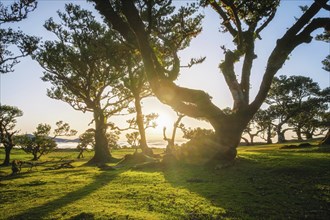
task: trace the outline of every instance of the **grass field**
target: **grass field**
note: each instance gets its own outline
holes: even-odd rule
[[[129,167],[122,167],[115,170],[102,170],[96,167],[82,166],[93,154],[89,152],[84,160],[77,160],[72,164],[76,167],[56,170],[46,170],[51,166],[47,163],[31,170],[24,166],[21,173],[15,176],[8,176],[11,172],[10,167],[0,167],[0,219],[330,219],[330,147],[321,148],[317,147],[289,150],[279,149],[281,145],[261,145],[257,146],[239,148],[239,156],[234,166],[218,170],[208,169],[202,166],[190,165],[176,165],[165,167],[148,167],[140,169]],[[41,161],[57,161],[61,159],[75,159],[78,153],[73,151],[58,151],[45,156]],[[17,149],[12,152],[11,159],[30,160],[32,157]],[[124,155],[134,151],[128,150],[113,151],[114,156],[120,158]],[[0,161],[4,156],[4,151],[0,148]]]

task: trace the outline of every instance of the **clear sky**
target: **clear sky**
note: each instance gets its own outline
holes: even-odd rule
[[[14,72],[0,76],[0,96],[1,104],[12,105],[22,109],[25,114],[18,121],[17,127],[23,133],[31,133],[39,123],[47,123],[54,126],[56,121],[61,120],[69,123],[73,128],[79,131],[78,135],[87,129],[92,117],[90,113],[83,113],[75,110],[65,102],[51,99],[46,96],[46,90],[51,86],[40,79],[43,69],[28,57],[21,60],[20,64],[16,65]],[[224,57],[220,46],[225,45],[228,49],[232,48],[231,38],[227,35],[219,32],[219,16],[209,9],[204,9],[205,18],[203,22],[203,32],[197,38],[192,41],[191,46],[180,54],[183,64],[187,63],[193,57],[207,56],[205,62],[190,69],[182,69],[177,83],[186,87],[205,90],[212,96],[215,103],[221,108],[231,107],[232,103],[230,93],[218,68],[219,62]],[[267,28],[261,34],[262,40],[256,42],[256,53],[259,57],[254,63],[251,80],[252,94],[251,101],[258,90],[268,57],[275,45],[277,39],[281,37],[301,13],[298,5],[309,5],[312,1],[287,0],[281,2],[277,15]],[[324,42],[314,41],[310,44],[304,44],[295,49],[284,66],[276,75],[301,75],[310,77],[319,84],[322,89],[330,85],[330,74],[322,69],[321,61],[330,53],[330,45]],[[64,3],[72,2],[80,5],[84,8],[93,10],[92,5],[83,0],[70,1],[54,0],[40,0],[36,11],[29,14],[28,18],[17,24],[9,24],[14,28],[19,28],[29,34],[41,37],[45,40],[53,39],[52,35],[43,28],[44,21],[50,17],[57,18],[56,10],[64,11]],[[157,112],[160,116],[158,129],[150,129],[148,133],[148,139],[162,139],[162,128],[165,124],[168,127],[172,125],[176,118],[176,114],[168,107],[163,105],[155,98],[143,100],[144,113]],[[182,121],[189,127],[209,127],[207,123],[187,118]],[[121,126],[125,126],[125,118],[116,118],[111,120]],[[328,12],[324,12],[321,16],[330,16]],[[180,4],[191,1],[179,0]],[[7,3],[12,2],[8,0],[2,0]],[[239,63],[237,69],[239,74]]]

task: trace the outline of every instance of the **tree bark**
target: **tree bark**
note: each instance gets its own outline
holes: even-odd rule
[[[136,116],[136,120],[138,128],[140,135],[140,147],[142,151],[142,153],[149,156],[153,156],[153,150],[148,147],[147,143],[145,130],[143,116],[141,104],[141,97],[140,99],[139,95],[135,95],[135,104]]]
[[[278,137],[278,142],[276,143],[282,143],[286,142],[285,136],[283,132],[279,132],[277,133]]]
[[[278,142],[276,143],[282,143],[286,142],[285,136],[283,131],[282,130],[282,124],[280,124],[276,126],[276,131],[278,139]]]
[[[111,162],[112,158],[112,156],[109,150],[108,143],[108,141],[106,137],[106,133],[107,125],[106,126],[107,121],[106,117],[101,109],[95,109],[94,111],[95,131],[95,140],[94,155],[90,161],[89,160],[88,164],[101,164]]]
[[[255,135],[250,135],[250,144],[253,145],[254,145],[254,139]]]
[[[177,113],[178,114],[178,118],[177,119],[173,125],[173,128],[172,132],[171,139],[167,138],[166,135],[166,126],[163,130],[163,134],[164,140],[165,140],[169,143],[168,144],[166,148],[166,153],[171,154],[174,152],[175,146],[175,140],[177,128],[178,128],[180,123],[182,119],[185,115]]]
[[[242,141],[243,139],[245,143],[247,145],[245,146],[250,146],[250,143],[248,139],[244,137],[241,137]]]
[[[296,133],[297,135],[298,141],[302,141],[304,139],[302,137],[301,126],[298,125],[296,129]]]
[[[272,134],[272,127],[270,126],[268,126],[267,131],[267,144],[272,144],[272,136],[271,138]]]
[[[33,159],[31,160],[36,161],[37,161],[39,157],[38,157],[37,153],[33,153]]]
[[[77,157],[77,159],[84,158],[83,151],[80,151]]]
[[[211,123],[215,130],[215,136],[214,145],[215,149],[210,151],[214,151],[214,155],[210,161],[209,160],[209,164],[227,164],[233,162],[237,155],[237,149],[236,149],[240,142],[242,134],[252,116],[249,119],[249,115],[245,115],[241,114],[242,115],[232,115],[225,118],[220,118],[212,120]]]
[[[10,164],[10,153],[12,149],[12,146],[5,146],[5,158],[2,165],[7,166],[11,165]]]
[[[320,144],[321,145],[330,145],[330,129],[329,129],[326,135],[322,140]]]

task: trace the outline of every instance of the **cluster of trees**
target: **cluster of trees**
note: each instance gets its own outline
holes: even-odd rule
[[[23,116],[23,112],[16,107],[5,105],[0,105],[0,144],[4,145],[5,153],[5,158],[2,165],[10,165],[10,153],[14,146],[18,146],[26,152],[33,155],[33,160],[38,160],[41,156],[46,154],[54,150],[57,145],[54,139],[59,136],[71,136],[76,135],[77,131],[70,128],[69,124],[59,120],[56,124],[56,127],[53,132],[53,136],[50,136],[51,130],[51,126],[48,124],[39,124],[33,134],[29,134],[19,135],[19,130],[16,129],[17,118]]]
[[[227,1],[200,1],[200,4],[191,4],[180,8],[176,10],[171,1],[128,1],[124,0],[112,1],[92,0],[95,4],[95,8],[102,14],[109,25],[121,38],[124,43],[141,55],[147,79],[154,94],[161,102],[172,107],[176,111],[191,117],[204,120],[210,123],[215,131],[214,139],[209,146],[205,146],[205,150],[215,152],[209,159],[211,163],[231,162],[236,156],[237,152],[236,148],[240,141],[243,131],[265,100],[275,75],[285,62],[292,51],[298,46],[304,43],[310,43],[312,39],[311,33],[318,28],[325,28],[328,32],[330,19],[326,17],[316,17],[321,10],[329,10],[328,0],[315,0],[310,7],[304,8],[303,13],[292,26],[287,29],[282,38],[278,39],[276,44],[268,59],[260,88],[254,100],[250,100],[250,77],[252,73],[252,64],[257,57],[255,53],[255,45],[262,32],[271,22],[281,1],[243,1],[239,0]],[[213,103],[211,97],[203,91],[186,88],[179,86],[175,82],[180,72],[180,60],[178,56],[178,52],[188,47],[191,40],[201,32],[202,26],[202,17],[198,12],[199,7],[210,7],[219,14],[222,30],[232,36],[234,45],[230,48],[222,47],[226,56],[219,66],[231,93],[234,103],[231,114],[227,114]],[[243,63],[241,72],[235,72],[235,65],[239,60]]]
[[[5,151],[5,158],[3,164],[5,165],[9,165],[10,163],[10,153],[13,148],[15,145],[14,141],[14,137],[19,131],[15,129],[17,118],[22,116],[23,112],[19,109],[16,107],[5,105],[0,105],[0,144],[4,145]]]
[[[287,99],[275,89],[289,91],[276,85],[282,80],[292,80],[284,77],[274,78],[276,73],[283,65],[292,51],[301,44],[311,42],[313,38],[311,34],[317,29],[324,28],[325,32],[316,38],[325,41],[329,40],[329,29],[330,17],[316,17],[321,10],[330,11],[328,0],[314,0],[309,7],[302,7],[302,14],[277,42],[267,61],[259,90],[254,100],[250,100],[250,78],[254,61],[258,57],[255,53],[255,43],[261,38],[262,32],[272,21],[281,1],[260,1],[224,0],[214,1],[202,0],[198,3],[193,3],[177,8],[171,0],[160,1],[144,0],[135,1],[131,0],[89,0],[94,3],[97,11],[103,16],[105,23],[98,22],[91,12],[72,4],[67,4],[64,12],[57,12],[61,20],[58,24],[52,18],[46,21],[44,27],[56,36],[56,40],[43,42],[37,45],[37,37],[26,47],[21,46],[20,41],[16,40],[8,42],[2,39],[4,47],[13,42],[25,52],[21,56],[30,54],[45,69],[43,79],[53,85],[48,91],[48,96],[69,103],[74,109],[85,112],[89,111],[93,113],[95,150],[91,163],[104,163],[112,160],[106,132],[120,130],[109,120],[116,115],[135,113],[135,117],[129,121],[129,127],[139,131],[128,136],[134,145],[139,136],[138,144],[145,155],[154,156],[147,144],[145,130],[149,123],[142,111],[141,99],[153,95],[180,114],[209,122],[214,129],[214,133],[203,149],[210,152],[208,160],[212,163],[231,163],[236,156],[238,144],[244,131],[249,132],[254,129],[246,129],[248,125],[255,126],[254,120],[259,117],[257,112],[265,101],[270,105],[266,116],[273,115],[274,119],[269,119],[271,124],[277,123],[278,136],[282,138],[284,124],[294,125],[298,135],[306,131],[308,125],[299,122],[298,109],[307,109],[313,111],[310,107],[320,104],[307,101],[303,94],[295,100]],[[221,109],[212,102],[212,97],[204,91],[187,88],[177,85],[175,81],[182,67],[178,53],[188,47],[190,43],[202,30],[203,15],[199,13],[200,8],[211,7],[220,17],[219,23],[223,31],[232,36],[233,44],[229,47],[221,47],[225,55],[219,66],[231,93],[234,105],[230,110]],[[12,5],[10,9],[1,5],[1,10],[14,16],[16,12],[24,18],[23,8],[27,14],[34,9],[35,0],[20,0],[20,4]],[[8,60],[1,59],[2,72],[8,72],[18,57],[11,57],[14,62],[8,64]],[[187,67],[203,62],[205,58],[192,58]],[[319,100],[323,96],[316,93],[310,100]],[[283,107],[293,109],[291,113],[283,114]],[[238,61],[243,64],[240,72],[235,68]],[[323,62],[327,70],[329,63],[328,56]],[[11,55],[5,49],[1,57]],[[273,128],[266,128],[266,132],[272,133]],[[170,144],[175,140],[164,137]],[[297,83],[297,91],[303,85]],[[282,96],[279,104],[276,96]],[[296,91],[290,90],[293,98]],[[135,111],[129,110],[131,105]],[[23,35],[18,39],[24,39]]]
[[[318,84],[308,77],[300,76],[291,76],[289,77],[282,75],[275,78],[265,102],[266,107],[257,111],[257,112],[249,123],[244,132],[250,139],[242,138],[249,144],[253,144],[254,139],[257,135],[268,143],[272,143],[272,138],[277,135],[277,142],[282,143],[286,141],[284,133],[290,130],[295,133],[298,140],[303,140],[303,138],[310,139],[315,136],[322,135],[327,131],[330,126],[330,114],[328,105],[330,101],[330,87],[321,90]]]
[[[25,152],[33,155],[33,160],[38,160],[41,156],[46,154],[50,152],[55,149],[57,145],[54,139],[59,136],[71,136],[76,135],[77,131],[70,128],[69,124],[59,120],[56,124],[57,128],[55,128],[53,132],[53,136],[51,136],[51,126],[48,124],[40,124],[36,127],[36,131],[31,135],[28,134],[15,136],[14,140],[14,144],[20,146]]]

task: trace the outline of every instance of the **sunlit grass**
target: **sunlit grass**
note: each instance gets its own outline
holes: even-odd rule
[[[92,152],[87,153],[85,159],[74,162],[75,168],[54,170],[45,170],[42,165],[31,171],[25,166],[19,175],[12,177],[3,177],[10,174],[10,167],[0,167],[0,219],[286,219],[290,218],[327,219],[330,214],[330,161],[328,148],[313,147],[306,149],[284,150],[276,145],[244,147],[239,148],[239,156],[234,166],[225,169],[215,170],[195,165],[174,165],[166,168],[160,167],[151,167],[140,169],[123,167],[113,171],[103,171],[96,167],[91,167],[82,165],[92,156]],[[41,161],[75,159],[78,153],[73,151],[58,151],[45,156]],[[12,159],[30,160],[32,157],[18,150],[13,150]],[[135,151],[129,149],[112,152],[115,157],[120,158]],[[0,159],[3,159],[3,149],[1,149]],[[157,153],[162,153],[161,148]]]

